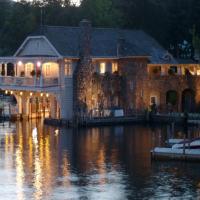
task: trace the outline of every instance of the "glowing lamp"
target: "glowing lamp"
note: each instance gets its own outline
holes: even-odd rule
[[[47,92],[46,97],[49,97],[49,94]]]
[[[23,94],[23,92],[20,92],[21,97]]]
[[[43,97],[43,93],[41,93],[40,96]]]
[[[37,67],[41,67],[41,62],[39,60],[37,63]]]
[[[22,64],[22,61],[20,61],[16,64],[19,66],[22,66],[23,62]]]
[[[13,91],[10,92],[12,96],[13,92]]]
[[[34,94],[31,92],[30,95],[31,96]]]
[[[6,89],[5,94],[8,94],[8,91]]]

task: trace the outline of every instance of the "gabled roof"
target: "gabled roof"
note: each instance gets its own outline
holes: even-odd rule
[[[150,36],[144,32],[140,30],[126,30],[111,28],[92,28],[91,35],[91,57],[116,57],[123,56],[121,57],[138,56],[149,56],[151,63],[177,63],[175,59],[171,55],[171,59],[164,59],[167,52],[159,43]],[[79,27],[74,27],[52,26],[45,26],[38,32],[34,33],[34,35],[44,35],[51,43],[62,56],[79,57],[80,36],[81,30]],[[120,38],[123,38],[124,43],[123,44],[123,53],[119,54],[118,47]]]

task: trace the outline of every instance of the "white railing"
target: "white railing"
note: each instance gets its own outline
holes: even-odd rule
[[[0,80],[0,85],[3,86],[16,86],[21,87],[19,86],[26,87],[48,87],[57,86],[59,85],[59,81],[58,78],[47,78],[39,77],[41,78],[18,77],[2,77],[1,75]]]

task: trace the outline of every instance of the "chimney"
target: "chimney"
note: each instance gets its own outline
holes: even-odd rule
[[[125,38],[121,35],[120,35],[117,42],[117,56],[119,56],[119,57],[124,55],[125,51],[124,53],[125,49]]]
[[[92,29],[91,22],[89,20],[83,19],[80,23],[79,25],[80,29],[80,56],[83,57],[90,57],[91,53],[91,35]]]

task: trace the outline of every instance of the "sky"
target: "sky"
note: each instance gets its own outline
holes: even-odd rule
[[[71,2],[77,5],[81,4],[80,3],[80,0],[71,0]],[[33,1],[31,0],[26,0],[29,1]],[[18,0],[13,0],[16,1]]]

